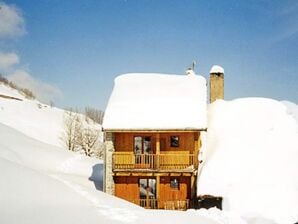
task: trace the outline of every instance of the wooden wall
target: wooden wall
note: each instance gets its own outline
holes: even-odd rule
[[[166,176],[168,177],[160,177],[160,201],[168,201],[181,200],[190,199],[191,197],[190,181],[190,177],[170,177]],[[178,178],[180,182],[180,184],[179,189],[175,189],[171,188],[170,183],[170,179],[173,178]]]
[[[134,199],[138,199],[140,193],[138,183],[138,177],[122,176],[117,176],[119,177],[114,177],[115,185],[115,196],[129,201]]]
[[[200,144],[199,143],[200,141],[199,132],[178,132],[176,133],[160,133],[160,149],[161,153],[175,153],[184,152],[186,151],[193,152],[198,149]],[[134,137],[137,136],[150,136],[151,138],[151,144],[153,151],[154,154],[155,152],[156,140],[156,133],[115,133],[115,151],[118,152],[133,152],[134,142]],[[172,136],[179,136],[179,147],[171,147],[170,140],[171,135]]]
[[[160,139],[161,151],[163,151],[165,153],[175,153],[183,151],[188,151],[193,152],[195,148],[195,133],[193,132],[187,132],[183,133],[161,133],[160,135]],[[171,147],[171,143],[170,140],[171,136],[178,136],[179,138],[179,147]]]
[[[191,187],[190,185],[191,177],[186,177],[182,176],[178,177],[160,176],[159,196],[159,200],[163,202],[168,201],[191,199]],[[140,193],[139,186],[139,178],[147,178],[145,177],[140,177],[122,176],[114,177],[115,183],[115,196],[116,196],[129,201],[140,198],[139,191]],[[171,188],[170,183],[171,178],[178,178],[180,183],[178,189]]]

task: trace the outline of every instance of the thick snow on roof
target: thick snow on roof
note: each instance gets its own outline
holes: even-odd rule
[[[224,74],[224,68],[220,67],[222,66],[217,65],[213,65],[210,71],[210,73],[220,73]]]
[[[105,130],[183,130],[202,129],[206,128],[207,123],[206,118],[206,98],[207,96],[206,81],[204,77],[196,75],[174,75],[164,74],[144,73],[142,74],[135,73],[122,75],[116,78],[114,88],[106,109],[103,125]]]
[[[203,153],[206,159],[201,169],[201,174],[198,179],[198,195],[211,195],[223,197],[223,209],[237,213],[251,223],[297,223],[298,217],[298,106],[293,103],[276,101],[271,99],[259,98],[245,98],[231,101],[218,100],[209,106],[208,114],[207,150]]]

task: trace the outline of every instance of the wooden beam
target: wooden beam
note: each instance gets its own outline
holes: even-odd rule
[[[170,173],[170,176],[181,176],[183,174],[181,173]]]
[[[189,129],[185,128],[187,129],[167,129],[161,130],[145,129],[137,129],[139,130],[131,129],[105,129],[102,131],[107,132],[128,132],[135,133],[144,132],[150,133],[155,132],[159,133],[172,132],[186,132],[203,131],[207,131],[207,128],[195,129]]]
[[[194,175],[192,175],[191,178],[191,187],[190,185],[191,189],[191,199],[193,199],[196,195],[196,185],[195,181],[196,179]]]
[[[194,158],[194,162],[193,160],[195,168],[196,169],[198,169],[198,159],[199,153],[201,146],[201,133],[199,132],[193,134],[198,135],[196,136],[195,137],[195,145]]]
[[[156,176],[156,198],[157,200],[160,199],[160,176]]]
[[[156,133],[156,153],[157,155],[160,154],[160,133]]]

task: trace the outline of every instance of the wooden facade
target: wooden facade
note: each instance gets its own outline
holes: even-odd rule
[[[198,154],[201,146],[200,131],[170,131],[156,132],[152,131],[130,132],[123,132],[113,132],[113,140],[115,152],[113,154],[113,163],[112,167],[115,186],[115,195],[119,197],[146,208],[159,209],[178,209],[183,210],[192,207],[192,200],[195,196],[196,188],[195,182],[198,164]]]

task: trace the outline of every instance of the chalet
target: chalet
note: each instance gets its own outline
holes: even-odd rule
[[[187,75],[175,75],[148,73],[135,73],[118,76],[115,80],[114,88],[109,100],[105,113],[103,124],[106,148],[105,153],[105,162],[104,191],[146,208],[161,209],[185,209],[193,207],[193,200],[196,196],[196,179],[198,172],[200,150],[204,144],[202,136],[207,129],[207,86],[205,78],[196,74],[191,70],[187,70]],[[209,80],[216,86],[222,83],[217,80],[219,72],[215,69],[211,75],[217,74],[215,81]]]

